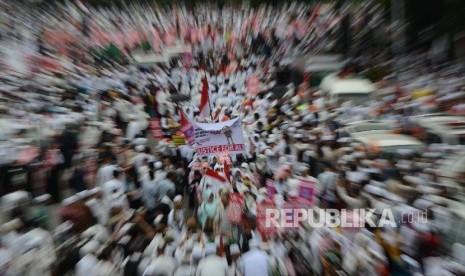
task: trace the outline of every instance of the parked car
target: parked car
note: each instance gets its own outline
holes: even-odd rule
[[[372,95],[376,90],[375,86],[367,79],[355,78],[341,78],[336,74],[331,74],[324,78],[320,84],[320,88],[322,95],[325,99],[327,103],[334,104],[350,101],[357,106],[363,106],[368,105],[371,100]]]
[[[365,131],[366,132],[353,133],[351,136],[353,142],[363,145],[368,152],[375,153],[379,154],[384,157],[393,157],[398,156],[406,152],[413,154],[420,154],[425,150],[425,146],[422,142],[415,138],[407,135],[386,133],[384,132],[380,133]]]
[[[346,124],[346,125],[343,129],[346,134],[350,136],[361,132],[380,133],[391,133],[400,126],[394,121],[386,120],[363,120],[365,121],[360,121]]]
[[[416,126],[420,128],[420,135],[423,137],[418,137],[428,144],[439,143],[453,145],[465,145],[465,116],[458,116],[440,113],[434,113],[436,114],[431,114],[415,116],[411,118],[411,122]]]

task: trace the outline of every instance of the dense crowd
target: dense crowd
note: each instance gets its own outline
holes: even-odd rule
[[[164,10],[133,5],[117,10],[91,8],[78,4],[37,10],[17,10],[12,4],[2,16],[2,45],[20,45],[50,66],[31,67],[31,73],[13,72],[25,64],[9,63],[2,77],[3,120],[0,149],[2,205],[6,218],[0,229],[0,275],[165,275],[235,275],[461,275],[465,273],[464,247],[450,234],[459,219],[447,200],[463,192],[464,172],[447,179],[454,184],[444,185],[439,172],[449,157],[463,150],[461,146],[432,143],[420,151],[400,150],[387,154],[377,147],[365,147],[353,142],[346,126],[362,120],[383,120],[392,122],[392,132],[417,135],[410,116],[436,112],[462,113],[464,108],[462,67],[451,64],[432,65],[423,53],[402,61],[407,65],[394,76],[387,76],[379,83],[378,100],[360,106],[350,101],[330,104],[305,80],[298,85],[288,84],[285,95],[277,96],[272,90],[277,84],[277,74],[293,62],[291,53],[307,50],[317,43],[321,27],[339,20],[332,10],[322,11],[301,5],[290,5],[278,13],[267,5],[256,9],[206,6],[201,8]],[[306,221],[291,229],[267,229],[259,210],[264,203],[277,209],[302,201],[300,186],[303,181],[313,185],[314,191],[307,203],[317,213],[320,209],[375,210],[372,218],[378,225],[386,208],[393,211],[397,226],[349,228],[324,226],[312,228]],[[182,145],[175,143],[173,136],[186,136],[181,130],[187,123],[223,123],[239,118],[246,147],[242,154],[199,156],[187,137]],[[147,68],[138,68],[131,56],[142,40],[151,46],[144,52],[161,53],[169,46],[189,44],[191,53]],[[116,61],[91,57],[90,47],[115,44],[127,58]],[[60,204],[58,227],[52,223],[52,208]],[[409,91],[431,89],[427,97],[413,97]],[[251,77],[258,78],[256,93],[247,85]],[[17,179],[15,169],[25,172],[25,180]],[[159,122],[160,134],[155,135],[153,122]],[[238,199],[240,203],[239,216],[235,215]],[[205,94],[210,112],[205,113]],[[356,74],[349,69],[343,75]],[[24,184],[19,191],[16,181]],[[417,218],[426,213],[423,222]]]

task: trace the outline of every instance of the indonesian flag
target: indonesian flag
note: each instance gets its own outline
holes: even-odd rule
[[[180,121],[181,127],[186,126],[188,126],[190,124],[182,109],[180,107],[179,111],[180,109]]]
[[[202,81],[202,89],[201,100],[199,109],[200,113],[199,115],[200,119],[204,119],[210,116],[211,113],[209,101],[209,90],[207,78],[205,77]]]
[[[193,124],[189,121],[187,117],[184,113],[182,109],[180,109],[180,117],[181,131],[187,140],[189,144],[193,144],[195,139],[194,132],[194,128]]]
[[[216,191],[221,187],[229,183],[226,178],[221,175],[213,170],[209,168],[208,168],[203,177],[200,184],[200,189],[202,193],[207,190],[212,190]]]
[[[229,166],[228,164],[224,164],[224,173],[228,182],[230,183],[231,181]]]

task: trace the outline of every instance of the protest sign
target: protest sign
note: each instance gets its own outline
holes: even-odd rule
[[[228,219],[231,223],[240,224],[242,220],[243,206],[243,204],[244,200],[242,195],[234,193],[230,195],[230,200],[227,209],[227,217]]]
[[[160,120],[159,118],[149,119],[149,129],[151,132],[154,139],[159,140],[163,139],[163,133],[161,127]]]
[[[277,192],[275,187],[274,182],[272,179],[266,179],[266,186],[267,194],[267,198],[271,200],[275,197],[274,196]]]
[[[250,76],[247,81],[247,93],[250,95],[254,95],[258,94],[259,90],[259,78],[256,76]]]
[[[315,193],[316,185],[316,183],[312,181],[307,179],[301,178],[300,181],[298,189],[299,197],[301,199],[305,201],[307,201],[310,206],[313,205]]]
[[[218,160],[221,165],[231,165],[232,163],[230,156],[228,151],[225,151],[218,154]]]
[[[199,157],[217,155],[222,152],[229,151],[227,152],[236,154],[245,152],[245,146],[242,129],[241,120],[237,118],[235,119],[219,123],[208,124],[195,122],[194,124],[195,128],[195,143],[196,153]]]
[[[259,232],[263,235],[268,235],[275,234],[279,231],[276,225],[271,224],[267,226],[266,223],[266,211],[267,209],[276,210],[276,206],[274,202],[272,201],[265,201],[258,204],[257,205],[257,228]]]
[[[186,138],[184,136],[180,135],[172,135],[172,140],[174,145],[176,146],[185,145],[186,143]]]

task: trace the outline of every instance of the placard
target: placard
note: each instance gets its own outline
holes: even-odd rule
[[[276,210],[276,206],[274,202],[272,201],[265,201],[260,203],[258,203],[256,208],[257,218],[257,228],[260,234],[263,235],[270,235],[275,234],[279,231],[275,224],[274,226],[271,222],[267,228],[266,221],[266,211],[267,209],[271,209]]]
[[[161,128],[160,119],[158,118],[152,118],[154,119],[149,119],[149,129],[151,132],[154,139],[159,140],[163,139],[164,138],[163,133]]]
[[[250,76],[247,81],[247,93],[250,95],[254,95],[258,94],[259,90],[259,78],[256,76]]]
[[[268,199],[272,200],[274,199],[274,195],[277,193],[274,182],[273,180],[268,178],[267,180],[266,178],[266,185],[267,197]]]
[[[233,193],[231,194],[230,195],[230,200],[227,209],[227,216],[228,220],[232,223],[239,224],[242,222],[243,206],[244,199],[242,195],[234,193]]]
[[[231,165],[232,163],[231,158],[229,152],[230,151],[224,151],[218,154],[218,160],[221,165]]]
[[[194,122],[195,130],[195,143],[196,153],[198,157],[209,156],[213,156],[225,151],[236,154],[245,152],[245,145],[243,135],[242,126],[240,118],[235,119],[219,123],[209,124]]]
[[[299,200],[300,199],[307,202],[310,206],[312,206],[314,202],[315,193],[316,189],[316,183],[308,179],[302,178],[301,177],[298,189],[299,196]]]
[[[180,135],[172,135],[172,141],[175,146],[185,145],[186,143],[186,138],[184,136]]]

